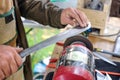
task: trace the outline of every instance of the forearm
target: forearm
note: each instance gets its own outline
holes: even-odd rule
[[[38,0],[40,1],[36,0],[28,0],[22,1],[24,0],[18,0],[19,2],[20,9],[22,16],[24,16],[26,18],[34,20],[42,24],[47,25],[52,25],[50,26],[58,28],[62,28],[65,26],[62,26],[60,21],[61,13],[62,9],[60,9],[56,6],[50,3],[49,0]]]

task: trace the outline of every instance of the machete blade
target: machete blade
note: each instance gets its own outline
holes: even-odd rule
[[[91,29],[91,24],[89,23],[87,27],[83,28],[80,28],[80,26],[75,27],[67,30],[58,34],[47,39],[31,47],[24,50],[20,53],[20,56],[23,58],[29,55],[34,52],[46,47],[57,42],[65,39],[79,34],[89,29],[90,27]]]

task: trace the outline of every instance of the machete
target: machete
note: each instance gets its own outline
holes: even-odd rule
[[[20,53],[21,58],[23,58],[29,55],[34,52],[46,47],[57,42],[65,39],[79,34],[91,28],[91,24],[89,23],[87,27],[83,28],[82,28],[79,26],[74,27],[64,31],[65,32],[60,32],[60,33],[45,40],[31,47],[24,50]]]
[[[98,51],[97,53],[95,52],[92,53],[97,57],[110,64],[114,66],[117,66],[117,64],[112,61],[104,56],[100,55],[100,53]],[[99,54],[98,55],[98,53],[99,53]]]

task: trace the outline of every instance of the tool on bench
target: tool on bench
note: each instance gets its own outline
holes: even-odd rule
[[[91,29],[91,24],[89,23],[87,27],[83,28],[82,28],[79,26],[77,26],[73,28],[67,30],[58,34],[43,41],[31,47],[24,50],[20,53],[20,56],[23,58],[27,56],[36,51],[46,47],[57,42],[61,40],[63,40],[70,37],[77,35],[89,29],[90,27]]]
[[[104,53],[107,54],[111,55],[115,57],[119,57],[120,59],[120,53],[119,55],[120,52],[112,52],[98,48],[94,48],[94,52]],[[119,45],[118,43],[117,45]]]

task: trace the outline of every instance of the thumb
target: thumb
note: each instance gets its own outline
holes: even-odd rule
[[[69,20],[68,23],[69,24],[73,26],[77,26],[78,25],[76,20],[72,19],[74,20]]]
[[[19,47],[15,48],[18,53],[22,51],[24,49],[22,48],[17,48]]]

